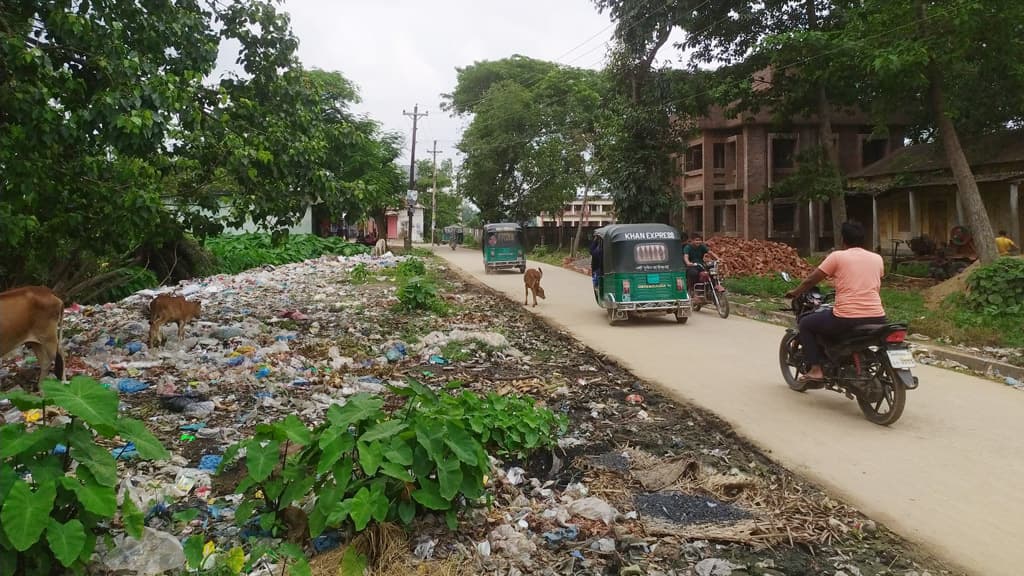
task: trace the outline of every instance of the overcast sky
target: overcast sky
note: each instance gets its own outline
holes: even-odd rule
[[[385,129],[401,132],[406,138],[406,162],[412,125],[411,118],[402,115],[403,109],[411,113],[415,104],[430,115],[420,119],[416,157],[424,158],[436,138],[441,157],[455,159],[455,146],[465,121],[453,118],[439,108],[442,93],[451,92],[456,82],[456,67],[464,67],[476,61],[498,59],[517,54],[582,67],[601,68],[612,31],[607,14],[599,14],[590,0],[521,0],[515,1],[471,0],[285,0],[284,9],[290,14],[293,30],[300,42],[298,54],[304,66],[339,71],[359,86],[362,102],[355,109],[381,122]]]

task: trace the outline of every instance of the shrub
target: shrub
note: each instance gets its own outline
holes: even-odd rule
[[[972,273],[967,280],[968,291],[964,299],[965,305],[971,310],[991,316],[1011,316],[1024,315],[1024,258],[1001,258],[993,262],[981,267]]]
[[[351,282],[359,284],[367,282],[370,276],[370,272],[367,266],[363,263],[358,263],[349,273],[349,278]]]
[[[350,397],[344,405],[332,405],[324,423],[310,430],[294,414],[277,423],[258,426],[254,437],[229,447],[222,461],[221,471],[242,455],[248,473],[235,490],[244,497],[236,512],[236,520],[243,525],[255,520],[263,530],[279,535],[285,527],[284,511],[311,496],[315,499],[309,517],[309,536],[316,537],[326,529],[349,523],[359,533],[373,521],[410,523],[422,511],[443,512],[450,528],[455,529],[459,503],[473,503],[484,495],[484,477],[490,470],[486,447],[503,454],[528,454],[536,449],[555,446],[557,436],[565,431],[567,419],[535,406],[531,399],[503,397],[492,394],[482,398],[467,391],[457,396],[439,394],[413,380],[405,387],[391,387],[393,393],[405,398],[405,403],[390,414],[384,411],[384,399],[363,393]],[[292,445],[300,449],[289,457]]]
[[[420,258],[414,257],[403,259],[396,267],[397,275],[399,282],[403,282],[417,276],[421,277],[426,276],[427,270],[424,262]]]
[[[302,261],[319,257],[325,254],[337,254],[347,256],[369,253],[369,248],[363,245],[348,242],[341,238],[335,237],[322,238],[314,235],[297,235],[275,240],[270,234],[244,234],[216,237],[207,240],[206,245],[216,258],[218,272],[231,274],[266,265],[279,265]]]
[[[141,290],[157,287],[161,283],[153,271],[142,267],[134,266],[122,269],[117,278],[113,279],[107,284],[108,288],[82,301],[87,304],[113,302],[118,301]]]
[[[116,460],[112,453],[97,444],[94,435],[110,439],[117,437],[132,442],[140,458],[165,459],[170,455],[141,421],[119,416],[117,394],[91,378],[79,376],[66,385],[55,380],[43,381],[41,396],[14,391],[3,395],[21,410],[42,410],[45,416],[47,405],[63,408],[71,418],[61,426],[50,426],[44,416],[44,424],[30,428],[23,423],[4,424],[0,429],[0,553],[6,561],[13,559],[14,565],[5,566],[6,573],[45,574],[66,572],[83,573],[93,554],[97,538],[104,535],[110,523],[118,514],[116,487],[118,483]],[[127,494],[120,509],[120,519],[130,537],[142,537],[144,517]]]

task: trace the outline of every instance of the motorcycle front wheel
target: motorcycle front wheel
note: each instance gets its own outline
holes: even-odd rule
[[[779,355],[779,362],[781,371],[784,379],[790,389],[799,392],[806,392],[807,386],[798,382],[803,362],[803,355],[799,340],[798,335],[794,333],[787,333],[783,338],[780,344]]]
[[[717,289],[713,287],[712,292],[717,311],[722,320],[728,318],[730,312],[730,308],[728,298],[724,292],[719,292]]]
[[[891,367],[883,359],[881,369],[876,375],[871,384],[856,393],[856,398],[859,406],[866,419],[871,422],[883,426],[888,426],[896,422],[901,416],[905,408],[906,396],[906,389],[902,382]]]

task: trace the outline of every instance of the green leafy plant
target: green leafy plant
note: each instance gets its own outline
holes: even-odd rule
[[[141,458],[166,459],[170,455],[141,421],[121,417],[118,412],[118,395],[91,378],[78,376],[66,384],[53,380],[42,382],[42,396],[13,391],[3,395],[21,410],[46,410],[46,406],[57,406],[70,415],[64,424],[29,426],[21,422],[0,426],[0,551],[6,559],[13,559],[13,565],[4,566],[13,573],[42,574],[61,572],[83,573],[93,554],[97,537],[105,533],[110,521],[118,516],[116,487],[118,480],[115,457],[97,442],[97,438],[112,439],[116,437],[133,443]],[[139,538],[143,530],[143,516],[127,495],[120,509],[120,519],[128,535]]]
[[[445,310],[444,302],[440,299],[436,284],[429,278],[422,276],[413,276],[402,283],[397,290],[396,295],[402,307],[406,310],[428,310],[443,314]]]
[[[349,278],[351,282],[358,284],[366,283],[369,280],[370,272],[367,266],[363,263],[358,263],[349,273]]]
[[[396,267],[398,282],[403,282],[415,277],[422,277],[427,275],[427,270],[424,261],[419,258],[413,257],[402,260]]]
[[[316,258],[326,254],[336,254],[346,256],[369,253],[369,248],[360,244],[351,243],[337,237],[328,237],[324,238],[313,235],[298,235],[276,238],[268,234],[241,234],[220,236],[208,239],[206,245],[216,258],[220,272],[231,274],[266,265],[281,265]]]
[[[967,280],[968,291],[964,299],[965,306],[972,310],[992,317],[1001,316],[1024,316],[1024,259],[1016,258],[1001,258],[993,262],[981,267],[972,273]]]
[[[382,397],[356,393],[343,405],[331,406],[324,423],[310,430],[294,414],[279,422],[258,426],[254,437],[228,448],[220,469],[240,458],[245,463],[247,474],[235,490],[245,497],[235,512],[238,523],[257,522],[262,529],[278,535],[285,528],[284,511],[313,497],[312,511],[309,515],[309,535],[315,537],[327,529],[349,523],[358,533],[372,522],[399,521],[408,525],[419,512],[444,513],[447,524],[455,529],[459,504],[471,504],[484,496],[484,477],[490,469],[486,447],[503,454],[528,454],[536,449],[554,445],[557,434],[565,431],[566,419],[534,406],[532,400],[491,395],[483,398],[466,391],[459,395],[439,394],[417,382],[409,381],[406,386],[390,388],[406,402],[392,413],[386,413]]]

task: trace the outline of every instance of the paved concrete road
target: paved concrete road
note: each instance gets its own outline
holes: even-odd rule
[[[925,366],[914,369],[922,385],[908,394],[907,408],[900,421],[888,429],[864,421],[856,402],[831,392],[794,393],[783,383],[777,361],[778,343],[784,331],[779,327],[734,316],[722,321],[713,310],[699,312],[685,325],[677,325],[671,316],[609,326],[604,311],[595,305],[587,276],[548,265],[541,265],[547,298],[530,310],[570,332],[587,345],[616,359],[638,376],[655,383],[677,397],[713,411],[789,469],[811,479],[911,541],[972,574],[988,576],[1019,576],[1024,573],[1024,392],[985,380]],[[524,290],[522,276],[516,273],[484,274],[479,251],[441,247],[436,253],[473,276],[522,304]]]

